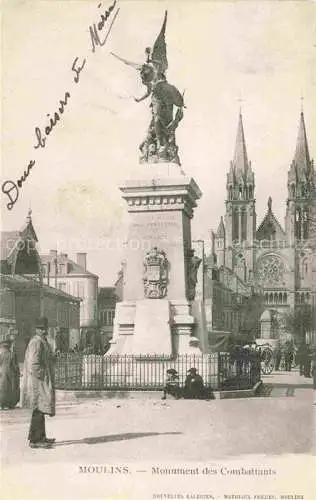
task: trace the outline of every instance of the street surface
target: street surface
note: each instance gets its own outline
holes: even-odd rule
[[[27,441],[27,435],[30,417],[29,411],[20,408],[1,412],[1,445],[4,498],[22,500],[30,498],[37,499],[37,494],[44,500],[48,498],[71,498],[65,493],[70,484],[79,488],[75,498],[86,498],[90,500],[90,496],[79,496],[85,491],[78,471],[79,466],[101,464],[114,464],[118,466],[139,462],[152,464],[193,462],[216,463],[220,460],[239,458],[243,455],[251,458],[281,454],[308,454],[312,453],[313,431],[313,413],[316,408],[313,402],[312,380],[301,377],[295,372],[288,374],[283,372],[264,377],[265,388],[262,396],[246,399],[233,399],[206,401],[170,400],[162,401],[157,392],[157,399],[116,399],[82,400],[77,403],[57,402],[57,416],[46,419],[47,436],[56,438],[56,446],[51,450],[29,449]],[[95,498],[111,499],[120,497],[92,496],[91,500]],[[122,483],[124,485],[124,471],[120,471]],[[41,488],[49,488],[44,497]],[[58,496],[53,495],[54,490],[59,491]]]

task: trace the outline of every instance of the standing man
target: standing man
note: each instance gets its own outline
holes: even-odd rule
[[[299,365],[299,372],[301,376],[304,375],[304,369],[306,354],[307,351],[306,344],[305,342],[301,342],[299,345],[298,352],[297,350],[296,356],[296,360]]]
[[[9,334],[1,339],[0,344],[0,405],[1,409],[13,409],[19,401],[20,397],[20,374],[18,362],[12,345],[12,340]]]
[[[35,334],[31,339],[28,345],[25,355],[23,378],[22,401],[22,405],[32,409],[32,415],[28,438],[30,447],[33,448],[51,448],[55,440],[46,438],[45,423],[45,413],[51,416],[55,416],[55,398],[54,375],[54,355],[47,341],[48,327],[48,321],[46,317],[42,317],[37,320]]]
[[[278,341],[274,354],[275,358],[275,371],[279,371],[282,357],[282,351],[280,341]]]
[[[312,352],[309,344],[306,344],[306,352],[304,366],[304,377],[309,378],[311,378],[312,358]]]
[[[285,360],[285,371],[291,371],[292,364],[294,356],[294,351],[293,344],[289,341],[287,341],[285,347],[285,352],[284,356]]]

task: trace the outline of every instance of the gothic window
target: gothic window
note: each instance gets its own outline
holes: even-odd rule
[[[249,199],[252,199],[253,195],[253,189],[251,184],[249,187]]]
[[[239,212],[235,211],[233,213],[233,233],[232,237],[233,241],[238,239],[239,235],[238,217],[238,213]]]
[[[282,293],[279,293],[279,303],[283,304],[281,303],[283,303]]]
[[[265,293],[265,302],[268,303],[269,297],[268,293]]]
[[[229,186],[229,199],[232,200],[233,196],[233,191],[232,186]]]
[[[307,278],[308,272],[308,260],[309,259],[305,258],[302,263],[301,276],[303,280],[306,276]]]
[[[269,303],[272,304],[273,302],[273,295],[274,294],[270,293],[269,298]]]
[[[101,324],[111,326],[109,325],[113,325],[114,322],[115,310],[109,309],[104,309],[99,312],[99,317]]]
[[[265,234],[267,240],[274,241],[276,238],[276,232],[272,223],[271,222],[267,224],[266,236]]]
[[[296,222],[295,227],[295,234],[296,238],[300,239],[301,237],[301,210],[299,209],[296,210],[295,218]]]
[[[303,213],[303,239],[307,239],[308,237],[308,214],[308,209],[306,208]]]
[[[295,184],[291,184],[291,197],[294,198],[295,196]]]
[[[242,194],[243,192],[242,185],[239,185],[239,194],[238,195],[239,199],[242,199]]]
[[[243,210],[240,215],[242,219],[242,230],[241,239],[242,241],[246,241],[247,239],[247,219],[246,212]]]
[[[267,255],[259,260],[257,268],[257,275],[261,283],[266,284],[277,284],[283,281],[285,270],[284,262],[281,259],[281,258],[275,255]]]
[[[286,304],[287,304],[287,293],[284,293],[283,296],[283,303]]]

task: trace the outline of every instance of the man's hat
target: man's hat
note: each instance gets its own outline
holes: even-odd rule
[[[178,373],[175,369],[171,368],[172,369],[168,369],[167,372],[169,374],[173,374],[173,375]]]
[[[196,373],[197,371],[198,370],[194,367],[193,367],[189,369],[188,372],[189,373]]]
[[[35,328],[40,329],[45,329],[45,331],[48,327],[48,319],[45,317],[41,317],[37,319],[35,324]]]

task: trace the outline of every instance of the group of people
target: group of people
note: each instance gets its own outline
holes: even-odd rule
[[[54,367],[55,356],[47,340],[48,330],[48,321],[46,317],[41,317],[36,322],[34,335],[31,339],[26,350],[24,363],[22,391],[20,396],[20,373],[19,366],[13,346],[13,340],[10,336],[3,338],[0,342],[0,406],[2,410],[15,408],[21,397],[22,406],[32,409],[30,426],[28,436],[30,448],[51,448],[55,442],[55,438],[48,438],[46,434],[45,421],[45,415],[55,416],[55,400]],[[167,370],[165,384],[162,399],[166,399],[168,394],[177,399],[211,399],[212,390],[206,388],[203,379],[194,366],[188,370],[184,385],[180,387],[179,373],[173,368]],[[316,368],[316,358],[305,344],[300,347],[297,354],[300,367],[300,374],[308,377],[313,376],[315,390]],[[286,363],[289,370],[290,356]]]
[[[276,346],[276,348],[274,353],[275,357],[275,370],[279,372],[282,360],[284,360],[284,371],[292,371],[293,362],[299,366],[300,375],[308,378],[312,378],[312,361],[313,355],[311,347],[305,342],[300,343],[297,350],[292,342],[288,341],[282,347],[280,343]]]
[[[196,368],[194,366],[188,370],[183,389],[180,386],[179,374],[175,369],[171,368],[167,370],[167,374],[163,394],[162,399],[166,399],[168,394],[176,399],[180,399],[182,397],[186,399],[206,399],[208,396],[207,390],[204,384],[203,378],[198,373]]]
[[[294,344],[291,342],[286,342],[283,347],[279,342],[277,345],[274,353],[275,357],[275,370],[279,372],[280,369],[282,358],[284,359],[284,370],[287,371],[291,371],[293,362],[295,357],[295,351]]]

